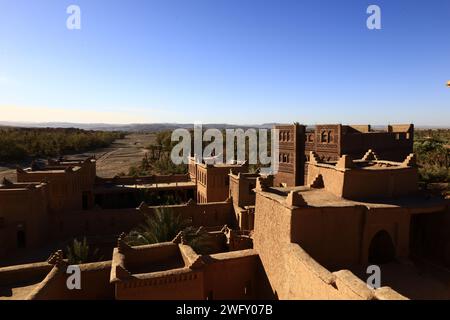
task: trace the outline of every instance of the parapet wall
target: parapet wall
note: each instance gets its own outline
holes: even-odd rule
[[[192,270],[188,268],[176,269],[178,270],[156,272],[149,274],[144,274],[136,276],[131,279],[124,282],[120,282],[116,283],[116,299],[121,300],[203,300],[203,273],[198,271]]]
[[[377,295],[377,290],[371,290],[357,277],[347,270],[342,270],[332,273],[307,254],[298,244],[293,243],[295,234],[292,228],[294,216],[292,214],[293,207],[282,205],[269,197],[261,191],[257,191],[254,239],[254,248],[258,253],[271,286],[271,290],[276,298],[281,299],[377,299],[384,297],[381,293]],[[404,297],[384,287],[381,292],[395,299],[403,299]]]
[[[96,236],[120,234],[122,232],[128,232],[139,224],[144,221],[144,216],[141,210],[137,208],[133,208],[129,209],[95,209],[83,211],[84,210],[71,212],[56,218],[53,227],[53,234],[56,239],[66,239],[70,237],[83,235],[84,236]]]
[[[60,216],[56,218],[53,224],[53,233],[56,239],[64,239],[70,237],[82,235],[91,236],[112,235],[130,231],[144,221],[146,215],[153,215],[160,206],[148,206],[143,204],[137,208],[123,209],[98,209],[74,211]],[[232,225],[235,220],[233,206],[231,201],[225,201],[223,202],[199,204],[191,202],[185,204],[177,205],[163,206],[171,209],[174,214],[180,214],[185,219],[191,220],[193,226],[201,226],[208,227],[228,225]]]
[[[286,285],[283,291],[283,296],[280,296],[281,299],[310,300],[318,299],[335,300],[382,300],[387,299],[404,300],[406,298],[388,287],[384,287],[377,289],[371,289],[360,279],[348,270],[342,270],[334,272],[330,272],[318,263],[310,256],[297,244],[291,244],[285,247],[286,265],[285,270],[287,274],[284,276],[290,281],[286,281]]]
[[[263,299],[268,297],[262,295],[261,285],[264,283],[259,272],[260,261],[256,251],[251,249],[240,251],[221,253],[203,257],[207,264],[204,273],[204,292],[205,298],[223,300],[235,299],[239,300],[258,299]]]
[[[311,185],[320,174],[323,181],[324,188],[337,196],[350,199],[388,198],[411,195],[417,192],[418,188],[418,176],[416,167],[408,166],[398,163],[390,162],[376,161],[374,165],[386,165],[386,168],[380,167],[374,168],[340,167],[340,161],[344,162],[344,155],[336,165],[322,163],[318,163],[313,160],[308,163],[308,172],[307,185]]]
[[[230,225],[234,224],[235,219],[234,214],[233,205],[231,201],[215,202],[205,203],[199,204],[192,201],[181,205],[162,206],[170,209],[176,214],[180,214],[185,219],[190,219],[193,226],[202,226],[207,227],[222,226],[226,224]],[[161,206],[149,206],[144,212],[152,214]]]
[[[40,280],[44,279],[51,270],[53,266],[45,262],[40,263],[36,263],[21,265],[0,268],[0,286],[9,285],[17,283],[23,283],[34,280]]]
[[[81,277],[81,290],[69,290],[66,283],[70,274],[67,274],[65,268],[54,267],[43,281],[31,292],[27,298],[27,300],[107,300],[114,299],[114,286],[109,283],[111,265],[111,261],[105,261],[80,265]]]

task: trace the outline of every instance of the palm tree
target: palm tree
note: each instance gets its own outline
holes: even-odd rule
[[[154,215],[146,216],[144,223],[134,230],[129,233],[126,240],[129,245],[139,245],[152,244],[162,242],[172,241],[178,233],[186,227],[191,222],[187,220],[183,220],[180,214],[175,214],[171,208],[165,207],[156,208]]]
[[[155,210],[155,214],[151,216],[146,216],[144,223],[135,230],[131,231],[128,235],[125,240],[129,245],[134,246],[152,244],[171,241],[182,231],[184,238],[189,246],[191,246],[198,254],[208,254],[213,253],[214,247],[213,239],[208,234],[206,230],[202,228],[189,226],[192,222],[188,220],[183,220],[180,214],[175,214],[171,208],[165,207],[160,207]]]
[[[67,256],[69,264],[74,265],[97,261],[101,260],[101,257],[99,257],[99,251],[97,247],[93,252],[88,244],[85,236],[82,241],[78,241],[77,239],[73,239],[73,241],[67,248]]]
[[[191,226],[184,229],[183,231],[183,235],[188,245],[191,246],[194,251],[199,254],[204,255],[210,254],[214,253],[214,241],[212,237],[210,237],[207,231],[201,227],[200,228]]]

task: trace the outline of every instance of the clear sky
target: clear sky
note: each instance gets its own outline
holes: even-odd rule
[[[444,85],[450,78],[450,0],[411,1],[389,0],[329,0],[126,0],[0,0],[0,120],[94,122],[117,123],[174,122],[224,122],[242,124],[275,122],[328,123],[364,123],[379,124],[412,122],[421,125],[450,125],[450,89]],[[381,7],[382,30],[369,30],[366,26],[367,8],[371,3]],[[81,30],[66,29],[67,8],[71,3],[81,7]]]

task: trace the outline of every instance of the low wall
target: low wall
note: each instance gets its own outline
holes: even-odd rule
[[[0,286],[5,285],[9,285],[17,283],[25,282],[33,280],[44,279],[51,270],[53,266],[45,262],[40,263],[35,263],[22,265],[12,266],[0,268]]]
[[[151,274],[138,275],[132,279],[125,281],[116,283],[116,299],[121,300],[200,300],[204,299],[203,294],[203,273],[186,268],[176,270],[156,272]]]
[[[288,273],[284,276],[290,281],[287,281],[287,289],[280,299],[304,299],[311,300],[316,299],[339,300],[372,300],[385,299],[404,300],[406,298],[388,287],[383,287],[375,290],[368,288],[364,282],[348,270],[342,270],[334,272],[330,272],[318,263],[299,246],[295,244],[290,244],[286,249],[287,264],[285,270]]]
[[[99,262],[80,265],[81,277],[81,290],[69,290],[66,285],[67,279],[70,275],[65,272],[65,268],[64,270],[54,267],[47,276],[30,294],[27,298],[27,300],[107,300],[114,299],[114,286],[110,282],[111,261],[104,262]]]
[[[147,266],[156,265],[163,263],[180,261],[181,263],[182,259],[178,244],[171,242],[166,242],[150,245],[136,246],[126,251],[125,256],[125,268],[133,273],[134,269],[147,265]]]
[[[199,204],[192,202],[186,204],[178,205],[164,206],[170,208],[176,214],[180,214],[185,219],[191,219],[193,226],[202,226],[207,227],[222,226],[226,224],[230,225],[234,223],[235,219],[234,214],[233,205],[231,201],[225,201],[223,202],[216,202]],[[160,206],[150,206],[144,211],[149,214],[153,214]]]
[[[364,282],[347,270],[342,270],[332,273],[314,259],[297,244],[292,243],[296,236],[292,229],[295,216],[291,213],[293,209],[282,206],[274,200],[269,198],[264,192],[258,192],[256,203],[256,209],[258,213],[255,217],[254,246],[258,253],[275,298],[282,299],[330,299],[334,300],[343,299],[361,299],[370,300],[388,296],[397,299],[406,299],[391,289],[383,288],[383,292],[377,295],[375,290],[370,290]]]
[[[91,210],[70,212],[55,219],[53,233],[56,238],[63,239],[79,235],[88,236],[95,236],[119,234],[122,232],[127,232],[139,225],[144,219],[142,212],[136,208],[129,209],[95,209]]]
[[[74,211],[54,218],[52,233],[55,239],[65,239],[77,236],[96,236],[120,234],[122,232],[129,232],[143,222],[146,215],[152,215],[161,206],[140,206],[139,208],[119,209],[98,209]],[[193,202],[185,204],[166,206],[172,209],[174,214],[180,214],[185,219],[191,219],[194,226],[215,227],[215,226],[232,225],[235,219],[232,203],[225,200],[224,202],[197,204]]]
[[[260,263],[257,251],[251,250],[246,250],[231,252],[221,253],[203,257],[207,264],[204,272],[205,276],[204,296],[210,299],[227,300],[243,300],[264,298],[259,295],[258,287],[260,280],[258,270]]]
[[[394,197],[414,194],[417,190],[418,177],[417,172],[417,168],[411,167],[406,167],[367,169],[354,168],[350,169],[337,168],[333,165],[320,163],[316,164],[308,163],[308,176],[307,185],[311,184],[318,175],[321,175],[324,183],[325,189],[340,197],[351,199]]]

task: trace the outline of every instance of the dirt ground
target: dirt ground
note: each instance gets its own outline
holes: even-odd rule
[[[74,157],[95,155],[97,159],[97,175],[101,177],[112,177],[118,174],[123,173],[127,174],[130,167],[139,165],[144,155],[147,151],[146,147],[147,147],[155,141],[155,134],[151,133],[135,133],[127,136],[123,139],[116,140],[110,147],[79,154],[68,155],[68,157]],[[27,167],[31,164],[26,162],[22,162],[20,163],[4,163],[0,164],[0,181],[4,177],[12,181],[16,181],[16,177],[15,170],[16,166]]]

